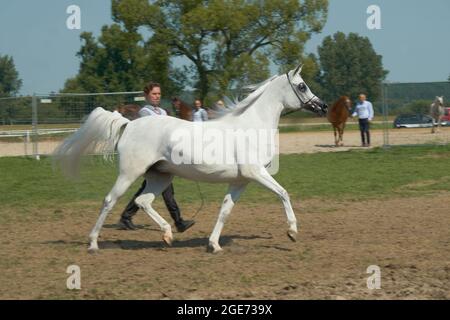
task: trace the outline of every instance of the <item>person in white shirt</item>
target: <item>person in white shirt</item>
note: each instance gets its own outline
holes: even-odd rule
[[[144,89],[146,99],[149,104],[146,105],[139,110],[139,116],[141,117],[150,116],[167,116],[167,112],[160,107],[161,93],[161,89],[159,83],[150,82]],[[166,206],[171,216],[175,223],[176,228],[178,232],[184,232],[195,224],[195,220],[184,220],[181,216],[180,210],[175,200],[173,184],[171,183],[166,190],[163,191],[162,195]],[[119,223],[119,228],[126,230],[134,230],[138,228],[133,224],[132,219],[139,209],[135,202],[135,200],[142,192],[145,188],[147,182],[144,180],[140,188],[133,197],[122,213]],[[162,117],[160,121],[164,121],[164,118]]]
[[[373,120],[374,114],[372,103],[366,100],[366,94],[359,94],[359,101],[356,106],[354,113],[353,112],[352,117],[358,117],[359,121],[359,125],[361,134],[362,146],[365,147],[370,147],[371,142],[370,139],[370,122]]]
[[[201,122],[208,121],[208,115],[206,111],[202,106],[202,102],[200,99],[196,99],[194,102],[194,110],[192,114],[192,121],[195,122]]]

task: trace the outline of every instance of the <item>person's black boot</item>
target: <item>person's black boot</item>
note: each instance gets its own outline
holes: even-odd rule
[[[187,230],[192,227],[195,223],[195,221],[193,220],[182,220],[180,221],[175,223],[175,224],[177,231],[181,233]]]
[[[133,223],[131,218],[125,217],[122,216],[118,223],[120,231],[121,230],[136,230],[139,228]]]

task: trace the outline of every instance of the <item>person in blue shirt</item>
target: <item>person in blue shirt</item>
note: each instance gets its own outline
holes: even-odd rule
[[[203,107],[202,101],[199,99],[195,99],[194,104],[194,109],[192,115],[192,121],[195,122],[201,122],[208,121],[208,116],[207,112]]]
[[[359,101],[356,106],[354,113],[353,112],[352,117],[358,117],[359,121],[359,126],[361,134],[362,146],[365,147],[370,147],[371,142],[370,137],[370,122],[373,120],[374,114],[372,103],[366,100],[367,99],[365,94],[359,94]]]

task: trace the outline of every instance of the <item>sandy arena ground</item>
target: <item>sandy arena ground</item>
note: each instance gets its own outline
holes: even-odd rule
[[[176,241],[172,248],[163,247],[161,231],[140,211],[135,220],[144,227],[136,231],[115,230],[120,208],[108,217],[99,241],[100,251],[97,255],[87,254],[87,236],[95,220],[98,203],[82,203],[75,208],[62,205],[57,208],[32,210],[24,214],[4,212],[12,218],[0,227],[2,245],[0,265],[0,299],[61,299],[313,299],[450,299],[450,268],[449,191],[432,198],[391,199],[351,202],[325,202],[321,200],[294,201],[293,205],[300,223],[298,242],[292,243],[286,235],[286,223],[281,205],[237,205],[224,229],[221,240],[224,252],[218,255],[205,253],[209,234],[215,222],[219,204],[208,204],[196,218],[197,222],[194,228],[183,234],[175,234]],[[66,290],[66,268],[73,263],[81,267],[81,291]],[[371,264],[381,267],[381,290],[369,290],[366,285],[367,277],[366,270]],[[184,207],[184,212],[194,212],[197,208]],[[156,209],[165,212],[160,205]]]
[[[237,204],[223,231],[221,241],[224,252],[218,255],[206,253],[208,238],[217,218],[220,203],[207,203],[196,218],[197,222],[194,228],[183,234],[175,234],[176,241],[172,248],[165,247],[161,240],[161,233],[153,222],[141,211],[134,221],[144,227],[136,231],[121,231],[116,229],[116,223],[126,200],[122,200],[108,217],[99,241],[101,251],[96,255],[87,254],[87,237],[95,221],[100,203],[78,203],[73,206],[62,204],[57,207],[33,208],[1,208],[5,223],[0,224],[1,243],[0,260],[0,299],[256,299],[450,299],[450,192],[443,192],[431,197],[399,198],[353,201],[291,200],[300,225],[298,240],[295,244],[287,238],[284,211],[281,204]],[[332,148],[333,138],[331,132],[314,132],[281,134],[281,153],[317,152],[345,150],[359,146],[359,132],[349,130],[344,138],[348,147]],[[450,127],[438,135],[431,135],[428,129],[391,130],[391,142],[404,143],[449,142]],[[66,290],[66,268],[73,263],[81,267],[81,291]],[[381,267],[381,290],[367,289],[367,269],[371,264]],[[24,150],[22,143],[8,145],[0,144],[1,155],[13,155]],[[373,131],[373,146],[383,144],[382,131]],[[41,152],[50,152],[57,142],[40,143]],[[184,215],[188,220],[198,207],[183,206]],[[155,208],[167,217],[167,212],[159,201]]]
[[[280,134],[280,153],[284,154],[297,153],[304,153],[342,151],[354,148],[359,148],[361,144],[360,135],[359,131],[345,131],[344,138],[345,147],[334,148],[334,134],[330,131],[304,132],[284,133]],[[450,126],[442,129],[439,134],[431,134],[431,130],[427,128],[419,129],[395,129],[389,130],[389,144],[394,145],[413,144],[436,143],[450,143]],[[15,156],[28,155],[32,154],[32,145],[26,145],[22,142],[5,142],[0,140],[0,156]],[[44,140],[39,142],[38,150],[40,154],[51,154],[61,140]],[[382,130],[372,130],[372,146],[382,146],[384,142],[384,135]]]

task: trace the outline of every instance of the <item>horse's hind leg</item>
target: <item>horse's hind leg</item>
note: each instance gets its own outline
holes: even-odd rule
[[[339,145],[339,141],[338,134],[336,126],[333,125],[334,133],[335,142],[335,146],[338,147]]]
[[[173,178],[173,175],[164,173],[160,173],[155,171],[149,170],[145,176],[146,180],[146,186],[142,193],[136,198],[135,203],[147,213],[159,226],[164,233],[163,240],[167,245],[171,245],[173,237],[171,227],[169,223],[163,218],[159,215],[157,211],[153,209],[152,204],[156,197],[160,195],[170,184]]]
[[[97,240],[101,229],[103,225],[107,215],[111,210],[114,206],[117,201],[126,191],[130,186],[136,179],[138,177],[132,178],[126,175],[122,174],[117,178],[115,185],[105,198],[103,206],[101,210],[100,215],[94,227],[89,236],[90,240],[90,246],[88,250],[91,252],[94,252],[98,250],[98,245]]]
[[[341,125],[339,129],[339,144],[340,146],[344,146],[343,139],[344,129],[344,125]]]
[[[222,251],[222,250],[219,244],[219,238],[225,222],[235,204],[238,200],[241,194],[244,190],[247,184],[244,184],[230,185],[227,193],[223,201],[220,211],[218,219],[211,235],[209,241],[208,249],[215,253]]]

